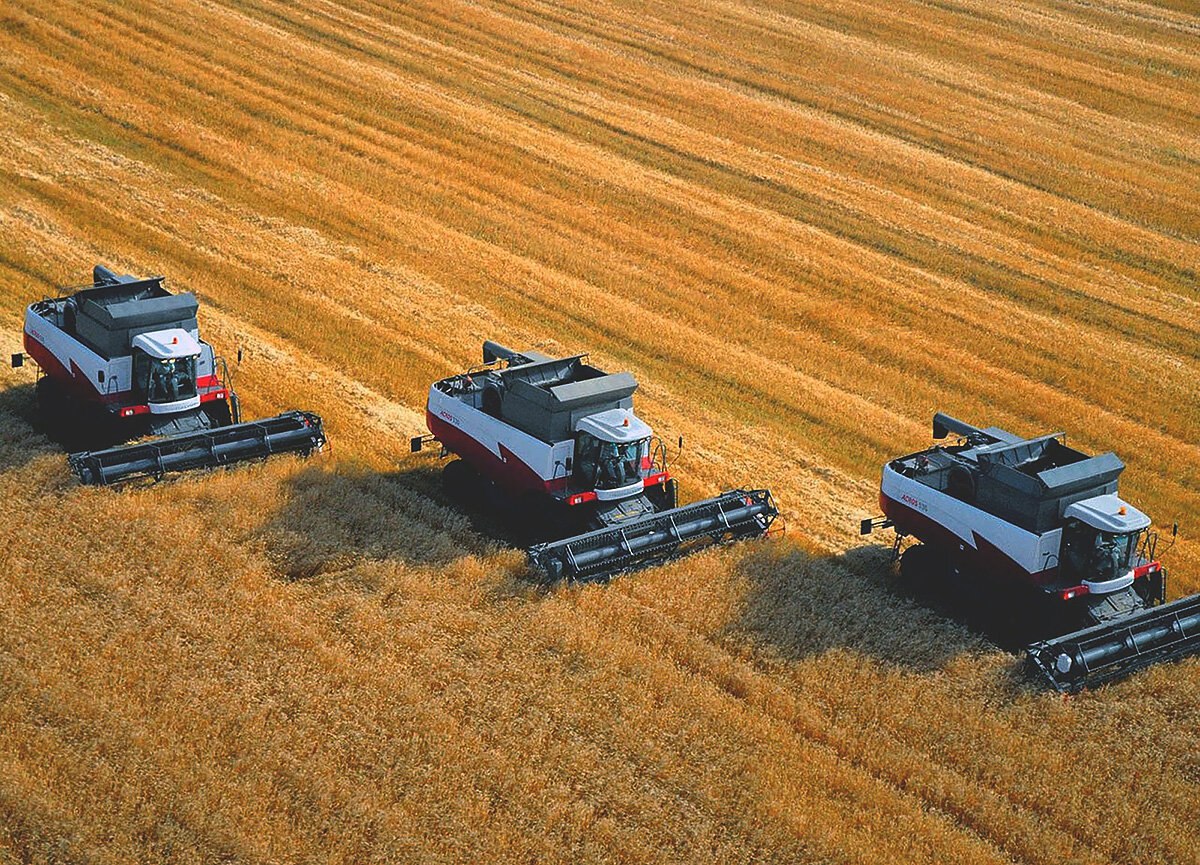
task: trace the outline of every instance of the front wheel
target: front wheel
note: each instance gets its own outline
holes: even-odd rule
[[[526,492],[519,497],[513,505],[502,513],[510,532],[518,544],[527,546],[556,540],[571,533],[567,525],[564,505],[545,494],[533,492]]]
[[[40,421],[45,435],[69,452],[105,449],[125,439],[120,422],[99,406],[73,400],[59,382],[48,376],[43,376],[36,384],[36,399]]]
[[[672,477],[664,484],[657,484],[646,488],[646,494],[654,505],[657,512],[671,510],[678,507],[678,481]]]
[[[209,403],[204,406],[204,411],[210,421],[210,426],[214,428],[228,426],[234,422],[230,405],[226,400],[220,400]]]
[[[52,431],[62,426],[66,418],[67,412],[67,398],[62,389],[54,379],[45,376],[37,380],[35,390],[37,407],[42,420]]]
[[[1148,607],[1165,604],[1167,572],[1160,568],[1156,573],[1148,574],[1142,579],[1134,582],[1134,589]]]

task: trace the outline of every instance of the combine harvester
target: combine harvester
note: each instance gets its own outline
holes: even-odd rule
[[[36,392],[40,412],[52,432],[73,447],[107,448],[70,453],[69,465],[84,484],[102,484],[259,458],[278,453],[297,452],[305,455],[322,448],[326,440],[319,415],[295,410],[262,421],[240,422],[238,405],[223,359],[215,357],[211,346],[199,339],[196,297],[190,293],[172,294],[163,286],[164,277],[139,279],[96,265],[93,284],[57,298],[38,300],[27,309],[24,327],[24,351],[40,368]],[[121,447],[109,445],[147,436],[158,438]],[[12,356],[13,367],[23,365],[25,353]]]
[[[897,553],[903,536],[911,535],[924,542],[905,551],[900,564],[902,575],[911,580],[939,574],[958,579],[979,575],[1017,591],[1029,587],[1031,602],[1056,604],[1066,620],[1086,628],[1027,646],[1028,668],[1058,691],[1071,692],[1117,679],[1154,664],[1200,652],[1200,594],[1165,605],[1166,574],[1156,557],[1157,535],[1150,531],[1150,518],[1117,496],[1117,480],[1125,465],[1111,452],[1091,457],[1067,446],[1062,432],[1025,440],[998,428],[980,429],[938,412],[933,421],[933,438],[941,440],[952,432],[962,437],[955,445],[938,446],[891,461],[883,468],[880,497],[884,519],[862,521],[861,532],[894,526]]]
[[[520,353],[491,342],[483,343],[483,367],[433,383],[428,395],[427,420],[430,435],[412,439],[414,453],[430,440],[441,442],[442,454],[460,457],[446,465],[442,477],[450,496],[466,503],[488,502],[512,515],[532,535],[564,539],[535,544],[528,552],[532,567],[550,579],[591,580],[676,555],[695,545],[763,536],[778,513],[768,490],[737,490],[679,508],[676,483],[667,470],[665,448],[632,410],[632,396],[638,384],[629,373],[608,374],[588,364],[584,355],[555,359],[530,351]]]

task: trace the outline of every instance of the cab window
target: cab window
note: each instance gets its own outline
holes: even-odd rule
[[[1134,563],[1140,532],[1118,533],[1100,531],[1073,518],[1064,525],[1061,562],[1071,576],[1089,581],[1104,582],[1115,579],[1127,573]]]
[[[134,380],[140,387],[149,403],[168,403],[191,398],[196,395],[196,357],[168,359],[155,359],[138,350],[134,359]]]
[[[631,485],[641,479],[642,458],[649,440],[642,440],[626,443],[618,443],[600,440],[586,432],[579,432],[576,438],[574,465],[575,479],[581,488],[594,489],[614,489]]]

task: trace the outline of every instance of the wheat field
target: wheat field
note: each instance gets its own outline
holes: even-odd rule
[[[1200,663],[1193,659],[1065,700],[1023,680],[1019,659],[958,616],[897,587],[881,541],[858,537],[857,520],[875,514],[879,465],[927,444],[934,410],[1028,434],[1064,429],[1074,445],[1124,458],[1123,494],[1181,536],[1166,558],[1172,598],[1200,591],[1200,195],[1200,14],[1187,0],[1072,2],[761,0],[648,2],[217,0],[183,3],[5,0],[0,22],[0,350],[18,352],[24,306],[106,263],[200,295],[202,334],[227,355],[246,350],[235,381],[249,418],[301,406],[325,416],[331,451],[117,490],[80,488],[36,422],[31,368],[0,372],[0,862],[722,862],[1183,863],[1200,861]],[[596,364],[638,375],[638,410],[667,441],[686,440],[673,462],[686,501],[739,485],[769,485],[782,509],[786,535],[704,553],[597,586],[540,588],[526,579],[524,557],[445,504],[435,454],[408,455],[430,382],[476,363],[483,338],[546,351],[590,351]]]

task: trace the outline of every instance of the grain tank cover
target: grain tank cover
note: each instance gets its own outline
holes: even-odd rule
[[[501,396],[500,418],[519,429],[544,441],[557,442],[572,438],[578,423],[582,418],[608,410],[632,408],[632,397],[638,382],[627,372],[608,374],[584,362],[585,354],[573,357],[522,364],[493,373],[499,380]]]
[[[133,337],[141,333],[172,328],[194,331],[198,328],[197,319],[198,301],[192,293],[171,294],[162,285],[162,276],[148,279],[97,286],[77,292],[67,303],[74,308],[74,331],[82,341],[102,356],[110,358],[129,354]]]
[[[102,299],[87,298],[80,308],[82,314],[94,319],[110,330],[162,324],[171,322],[195,320],[199,304],[191,292],[176,295],[155,296],[120,299],[107,302]]]
[[[1063,444],[1057,433],[1013,443],[999,443],[964,452],[960,455],[979,464],[980,472],[976,479],[977,503],[986,510],[1029,530],[1041,533],[1060,524],[1064,508],[1076,501],[1098,495],[1115,493],[1117,480],[1125,465],[1111,452],[1091,457]]]
[[[966,440],[949,446],[938,446],[892,462],[893,469],[927,486],[947,493],[1025,530],[1039,534],[1061,527],[1065,509],[1077,502],[1099,496],[1115,494],[1124,463],[1112,452],[1091,456],[1066,444],[1064,433],[1053,433],[1025,439],[993,426],[983,430],[939,413],[934,419],[935,433],[945,437],[954,431]]]

